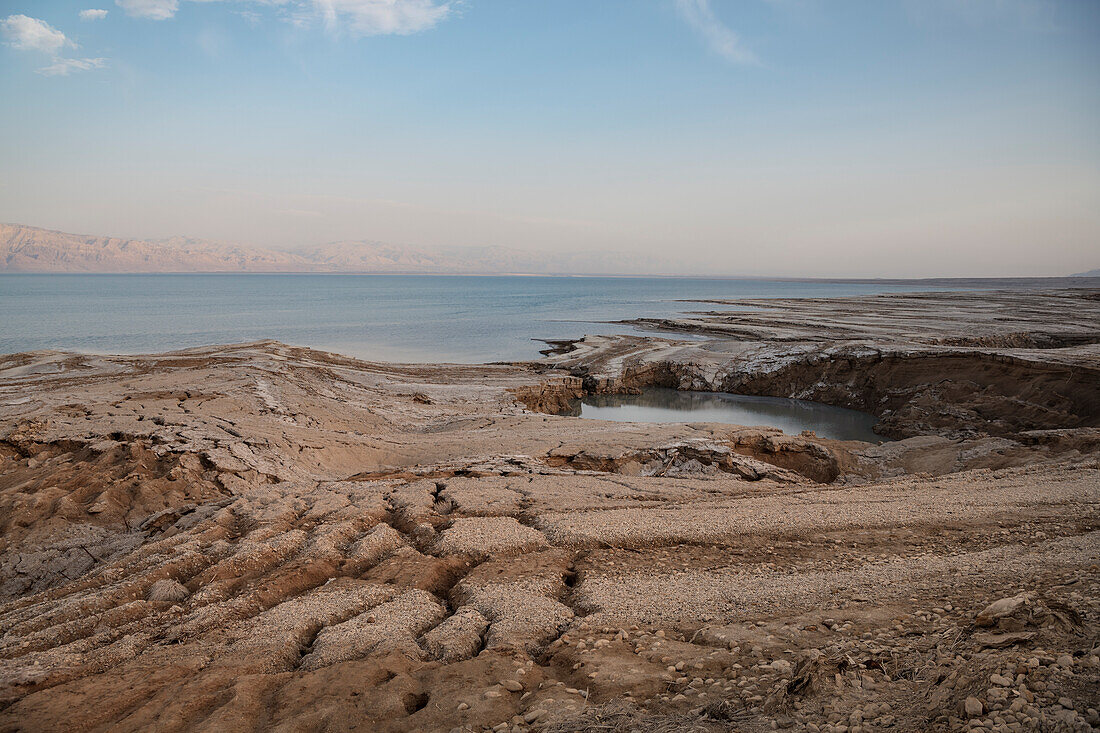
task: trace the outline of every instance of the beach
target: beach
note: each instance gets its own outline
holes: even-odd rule
[[[619,333],[555,340],[542,358],[489,364],[404,364],[365,360],[270,340],[125,356],[42,350],[0,356],[0,730],[757,731],[1090,730],[1100,718],[1100,290],[1081,287],[769,298],[710,298],[687,313],[621,319]],[[580,419],[569,414],[584,395],[634,393],[653,387],[805,399],[874,414],[882,442],[841,441],[769,428],[700,422],[651,424]]]

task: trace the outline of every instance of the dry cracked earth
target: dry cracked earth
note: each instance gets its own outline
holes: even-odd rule
[[[0,357],[0,731],[755,731],[1094,730],[1100,720],[1100,292],[1063,290],[747,302],[660,325],[665,335],[588,338],[559,346],[541,362],[474,366],[377,364],[271,342],[116,358],[45,351]],[[586,392],[635,391],[653,385],[803,397],[873,412],[880,420],[883,443],[838,442],[749,425],[608,423],[571,417],[572,400]],[[707,339],[679,340],[668,331],[690,331]]]

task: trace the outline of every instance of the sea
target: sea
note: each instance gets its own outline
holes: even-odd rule
[[[537,359],[544,340],[574,339],[589,334],[640,333],[631,326],[615,322],[627,319],[672,316],[692,310],[711,310],[724,307],[687,300],[832,296],[1006,286],[1017,281],[827,281],[697,278],[305,274],[131,274],[117,275],[61,274],[1,274],[0,279],[0,354],[45,349],[114,354],[153,353],[198,346],[272,339],[375,361],[475,363]]]

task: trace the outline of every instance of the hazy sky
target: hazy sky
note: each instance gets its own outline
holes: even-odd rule
[[[674,259],[680,272],[807,275],[1048,275],[1100,267],[1100,3],[1095,0],[452,0],[0,0],[0,221],[127,237],[193,236],[279,246],[361,238],[411,245],[499,245],[542,251],[595,249]]]

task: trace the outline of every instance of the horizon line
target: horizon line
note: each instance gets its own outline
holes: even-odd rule
[[[413,271],[321,271],[299,270],[271,271],[98,271],[76,272],[26,271],[8,271],[0,269],[0,276],[248,276],[285,276],[296,275],[333,276],[395,276],[482,277],[573,278],[659,279],[735,280],[745,280],[789,282],[883,283],[894,282],[930,283],[939,282],[992,281],[1100,280],[1100,275],[1073,274],[1069,275],[953,276],[901,277],[816,277],[773,275],[733,275],[595,273],[536,273],[514,272],[435,272]]]

